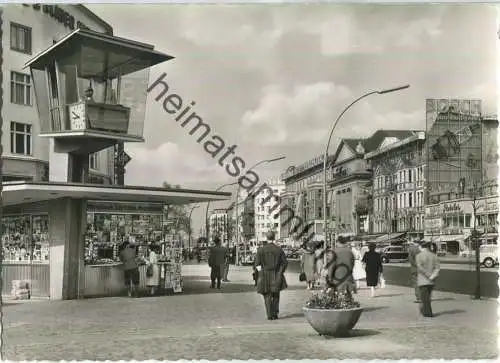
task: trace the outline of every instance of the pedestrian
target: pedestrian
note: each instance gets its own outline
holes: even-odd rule
[[[158,265],[160,252],[160,247],[154,243],[149,246],[149,252],[147,260],[147,272],[146,281],[146,285],[150,291],[150,295],[154,295],[160,283],[160,266]]]
[[[420,252],[416,257],[416,261],[418,272],[417,280],[420,296],[420,312],[425,317],[433,317],[431,302],[431,297],[435,282],[439,274],[440,268],[439,260],[436,254],[432,253],[430,250],[430,242],[423,242],[420,247]]]
[[[418,284],[417,282],[418,272],[416,261],[416,256],[420,253],[420,249],[418,245],[419,244],[414,241],[410,243],[409,250],[409,258],[411,278],[411,285],[414,289],[415,301],[415,303],[420,303],[420,296]]]
[[[334,280],[338,283],[337,290],[344,293],[347,289],[350,292],[356,292],[356,288],[353,277],[353,272],[355,261],[355,257],[351,249],[346,245],[346,241],[343,239],[338,239],[337,246],[333,251],[335,255],[336,259],[336,267],[334,273]]]
[[[325,247],[324,241],[319,241],[321,242],[316,242],[315,250],[314,255],[315,253],[315,281],[313,285],[321,286],[324,282],[322,277],[322,273],[325,262],[325,250],[324,245]]]
[[[313,289],[315,282],[315,272],[316,268],[315,267],[316,259],[314,251],[314,247],[312,243],[307,243],[304,247],[301,256],[301,270],[304,274],[306,279],[306,289],[310,290]]]
[[[323,268],[323,272],[322,275],[324,276],[325,280],[325,287],[329,288],[333,288],[335,291],[337,288],[337,282],[335,278],[336,258],[335,254],[332,249],[328,249],[325,253],[325,264]]]
[[[378,284],[381,277],[383,271],[382,260],[380,253],[376,252],[376,246],[374,243],[370,243],[368,247],[370,249],[363,255],[362,262],[365,266],[366,278],[366,282],[371,291],[371,298],[375,297],[375,289]]]
[[[363,256],[361,250],[361,245],[357,243],[354,243],[352,247],[352,251],[354,255],[355,259],[355,261],[353,271],[353,278],[355,282],[356,289],[357,291],[360,287],[360,280],[362,280],[366,278],[365,270],[363,267],[362,258]]]
[[[275,234],[272,230],[267,233],[267,243],[258,249],[254,265],[259,272],[257,287],[257,293],[263,295],[266,309],[267,320],[277,320],[279,313],[280,292],[288,287],[287,285],[284,274],[288,264],[286,256],[283,250],[274,243]]]
[[[208,259],[208,263],[211,269],[211,283],[210,287],[214,289],[217,282],[217,289],[221,289],[221,282],[227,250],[227,249],[221,246],[221,241],[219,236],[214,236],[213,239],[215,246],[211,247]]]
[[[201,261],[201,249],[198,248],[196,251],[196,256],[198,265]]]
[[[229,248],[228,248],[226,252],[224,264],[223,279],[222,281],[225,282],[231,282],[228,280],[228,276],[231,259],[231,256]]]
[[[140,280],[140,274],[137,262],[137,257],[135,245],[127,241],[122,245],[123,247],[119,255],[123,267],[125,284],[129,297],[138,297],[138,293]]]

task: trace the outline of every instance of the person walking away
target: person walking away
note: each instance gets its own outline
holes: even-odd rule
[[[357,244],[353,244],[352,251],[354,255],[355,259],[353,271],[353,278],[355,282],[356,291],[357,290],[359,290],[360,286],[360,280],[362,280],[366,278],[365,269],[364,271],[362,260],[361,245]]]
[[[322,275],[324,276],[325,280],[325,286],[326,288],[330,288],[337,289],[337,287],[338,281],[335,280],[334,269],[336,265],[336,257],[334,252],[330,249],[328,249],[325,253],[325,266],[324,264]]]
[[[201,249],[198,248],[196,251],[196,256],[198,265],[201,261]]]
[[[439,260],[436,254],[432,253],[430,250],[430,242],[424,242],[420,247],[420,252],[416,257],[416,263],[418,272],[417,283],[419,288],[421,305],[420,303],[420,312],[425,317],[433,317],[431,302],[431,297],[436,278],[438,277],[440,270]]]
[[[380,253],[376,252],[376,244],[372,243],[368,245],[369,251],[364,254],[362,261],[365,267],[366,277],[366,282],[371,291],[371,298],[375,297],[375,289],[379,282],[380,277],[383,271],[382,260]]]
[[[224,265],[223,278],[222,282],[230,282],[228,279],[229,267],[230,269],[231,256],[229,248],[227,248],[227,252],[226,252]]]
[[[219,236],[214,236],[213,240],[216,246],[211,247],[210,252],[208,259],[208,263],[211,270],[211,289],[215,288],[215,284],[217,283],[217,289],[221,289],[221,280],[223,272],[225,260],[226,259],[227,249],[221,246],[221,241]]]
[[[274,243],[275,235],[274,231],[269,231],[266,236],[268,242],[261,247],[257,252],[255,262],[255,266],[259,273],[257,285],[257,293],[263,295],[266,309],[267,320],[277,320],[279,313],[280,292],[288,287],[284,275],[288,262],[286,256],[283,250]]]
[[[338,283],[337,290],[341,292],[347,291],[356,293],[355,285],[353,277],[353,272],[355,261],[355,257],[351,249],[346,245],[346,241],[339,239],[337,242],[337,247],[333,251],[336,257],[336,263],[337,267],[335,268],[334,279]]]
[[[306,289],[310,290],[314,287],[315,281],[315,267],[316,259],[313,245],[309,242],[304,248],[302,252],[301,259],[301,271],[305,274],[307,285]]]
[[[160,283],[160,267],[158,263],[159,262],[160,248],[157,244],[151,244],[149,248],[149,252],[147,260],[147,268],[150,272],[150,276],[146,276],[146,285],[150,291],[150,295],[154,295]]]
[[[413,241],[409,247],[409,258],[411,277],[411,285],[414,289],[415,299],[415,303],[420,303],[420,296],[418,284],[417,282],[418,272],[416,261],[416,256],[420,253],[420,249],[417,243]]]
[[[138,266],[137,261],[136,249],[134,245],[128,242],[125,242],[119,256],[123,266],[125,285],[127,289],[129,297],[137,297],[140,280],[140,274]]]

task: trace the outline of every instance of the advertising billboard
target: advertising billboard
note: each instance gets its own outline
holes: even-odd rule
[[[482,139],[481,100],[433,99],[426,99],[426,126],[427,136],[425,149],[427,161],[426,175],[427,185],[427,203],[433,204],[465,195],[474,182],[481,182],[482,174]]]

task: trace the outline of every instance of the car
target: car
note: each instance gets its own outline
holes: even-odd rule
[[[403,247],[399,246],[390,246],[385,248],[382,252],[382,262],[384,263],[388,263],[392,261],[402,261],[400,262],[407,261],[409,258],[409,252],[404,249]]]
[[[480,245],[479,256],[480,262],[487,268],[492,268],[499,264],[498,257],[498,246],[496,245],[482,245],[481,247]]]

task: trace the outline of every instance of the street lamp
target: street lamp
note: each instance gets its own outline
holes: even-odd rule
[[[238,183],[238,188],[236,194],[236,199],[235,203],[236,209],[235,213],[236,225],[236,231],[235,235],[236,241],[236,262],[238,265],[239,249],[239,207],[238,209],[239,201],[238,203],[240,189],[240,185]],[[262,160],[255,164],[247,170],[247,172],[251,171],[255,168],[263,164],[267,163],[271,163],[282,160],[286,158],[285,156],[282,156],[271,159]],[[246,254],[246,247],[247,247],[245,242],[245,256]]]
[[[207,245],[209,241],[209,226],[208,215],[210,203],[210,201],[208,201],[206,206],[205,219],[205,229],[206,227],[205,233],[207,241]],[[237,184],[239,183],[235,182],[232,182],[234,183],[227,183],[222,185],[218,187],[215,191],[219,191],[224,188],[230,186]]]
[[[189,224],[188,226],[189,230],[188,231],[189,235],[188,244],[188,250],[190,254],[191,252],[191,248],[192,232],[191,221],[192,214],[194,210],[195,209],[199,208],[199,205],[195,205],[191,208],[188,219]]]
[[[338,123],[344,114],[355,104],[361,100],[371,95],[377,94],[381,95],[394,92],[400,91],[406,89],[410,87],[408,84],[403,86],[397,87],[384,90],[374,91],[369,92],[363,95],[355,100],[346,107],[343,110],[339,115],[335,121],[330,131],[327,143],[325,149],[323,165],[323,209],[324,223],[323,227],[326,241],[327,237],[327,224],[328,220],[326,210],[327,212],[327,171],[328,151],[332,137]]]

